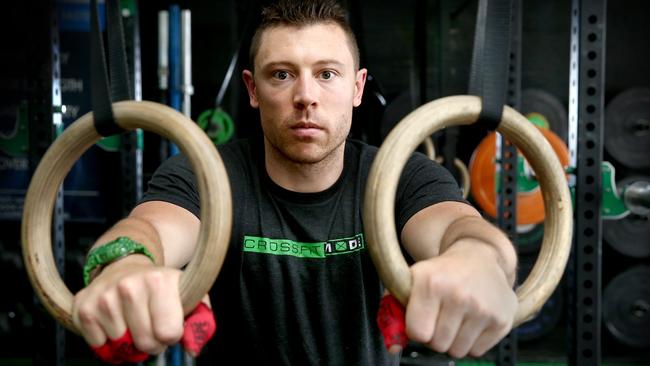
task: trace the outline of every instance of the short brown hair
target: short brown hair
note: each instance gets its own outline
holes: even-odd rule
[[[348,40],[348,44],[353,57],[355,69],[359,69],[359,50],[356,38],[346,18],[346,12],[336,0],[278,0],[262,9],[261,16],[261,21],[255,32],[251,42],[249,53],[249,61],[253,70],[256,56],[260,46],[261,36],[266,29],[277,26],[294,26],[299,27],[321,23],[333,23],[339,25],[347,36]]]

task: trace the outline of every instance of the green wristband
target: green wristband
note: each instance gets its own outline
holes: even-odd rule
[[[105,266],[117,260],[132,254],[143,254],[150,258],[155,263],[155,259],[151,253],[142,245],[134,241],[127,237],[118,237],[118,238],[103,245],[91,251],[84,266],[83,271],[84,282],[86,286],[90,283],[91,277],[90,279],[91,272],[100,267]]]

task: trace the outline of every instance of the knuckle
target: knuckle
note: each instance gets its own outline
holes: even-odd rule
[[[475,312],[479,314],[484,314],[488,311],[487,310],[485,306],[478,298],[476,294],[464,294],[463,299],[463,301],[467,309],[473,312]]]
[[[149,336],[142,336],[134,339],[134,343],[137,349],[143,352],[150,354],[160,354],[165,347],[154,339],[153,337]]]
[[[491,324],[492,322],[491,316],[489,312],[483,307],[479,307],[477,308],[473,308],[468,312],[471,317],[475,319],[479,320],[485,324]]]
[[[440,353],[444,353],[448,351],[450,347],[450,336],[449,338],[450,331],[448,327],[443,325],[438,328],[435,333],[433,341],[431,343],[432,348],[436,351]]]
[[[96,319],[96,316],[93,307],[86,304],[82,304],[84,305],[80,305],[77,309],[77,316],[81,325],[86,326],[95,323]]]
[[[449,348],[440,338],[436,336],[432,342],[430,342],[430,348],[439,353],[445,353],[447,352]]]
[[[467,351],[464,349],[460,347],[451,347],[448,352],[448,354],[454,358],[463,358],[467,355]]]
[[[161,343],[166,345],[170,345],[176,343],[180,340],[183,335],[183,328],[184,327],[170,324],[163,324],[154,328],[154,334],[156,339]]]
[[[130,278],[126,278],[122,280],[117,284],[117,290],[121,298],[128,300],[132,300],[136,297],[138,292],[137,287],[133,280],[129,279]]]
[[[481,306],[475,295],[471,293],[463,288],[458,287],[451,293],[450,300],[457,308],[462,309],[469,311],[472,311]]]
[[[165,280],[165,278],[164,274],[160,271],[155,270],[157,271],[149,271],[145,276],[145,281],[146,285],[153,289],[157,289],[162,287]]]
[[[492,319],[491,319],[494,326],[500,332],[498,332],[500,336],[504,335],[508,332],[510,327],[510,323],[506,317],[500,316],[496,314],[493,314]]]
[[[97,310],[105,314],[110,315],[114,313],[114,302],[112,298],[113,297],[108,294],[104,294],[97,299]]]
[[[472,348],[469,352],[469,355],[472,357],[479,357],[483,356],[486,352],[487,351],[483,349],[478,347],[474,347],[476,348]]]
[[[440,277],[436,276],[427,276],[425,284],[427,290],[434,293],[438,292],[441,288],[442,286],[441,282]]]
[[[420,327],[407,324],[406,331],[408,338],[416,342],[423,343],[427,343],[430,339],[430,335],[428,334]]]

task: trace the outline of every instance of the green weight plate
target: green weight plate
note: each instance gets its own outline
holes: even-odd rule
[[[603,220],[603,237],[608,245],[620,253],[627,256],[637,258],[645,258],[650,257],[650,217],[630,214],[621,219],[615,220]],[[638,175],[624,178],[617,183],[619,191],[626,186],[637,181],[650,181],[650,177]]]
[[[28,151],[29,138],[28,123],[29,125],[27,103],[22,101],[18,107],[11,106],[0,108],[0,151],[1,151],[12,157],[21,157],[26,156]]]

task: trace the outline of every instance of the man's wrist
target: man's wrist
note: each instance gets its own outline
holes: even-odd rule
[[[460,242],[473,241],[493,250],[496,255],[496,260],[511,284],[515,284],[517,256],[512,243],[508,239],[506,235],[499,229],[482,218],[477,216],[465,216],[453,222],[447,229],[441,241],[440,250],[441,254],[449,250]]]
[[[121,270],[121,267],[130,268],[134,266],[150,265],[153,266],[155,265],[150,258],[145,255],[141,254],[130,254],[109,263],[98,268],[90,273],[90,282],[94,281],[97,277],[114,269]]]
[[[445,252],[440,254],[456,255],[467,256],[469,252],[471,255],[478,256],[487,260],[493,260],[502,271],[505,277],[511,285],[514,284],[516,273],[516,269],[514,266],[510,266],[503,258],[502,253],[492,243],[473,237],[469,237],[467,238],[461,238],[452,245],[449,246]]]
[[[148,257],[150,261],[155,263],[155,258],[145,246],[127,237],[121,236],[90,251],[83,269],[84,282],[86,286],[97,276],[102,269],[111,264],[132,255],[142,255]]]

